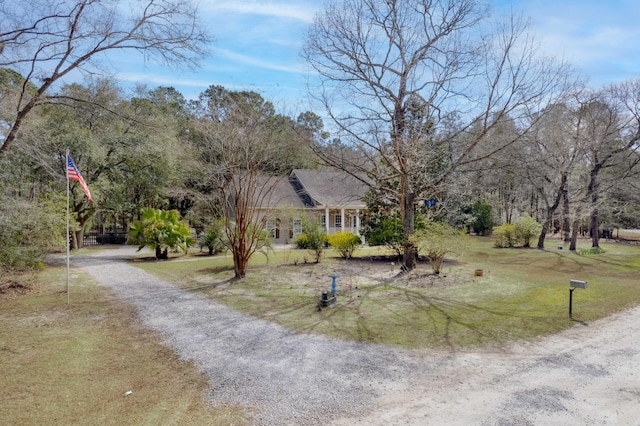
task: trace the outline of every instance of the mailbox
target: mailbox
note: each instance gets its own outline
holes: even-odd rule
[[[569,309],[569,314],[572,319],[572,309],[573,291],[577,288],[583,289],[587,289],[588,285],[586,281],[580,280],[570,280],[570,288]]]
[[[570,286],[573,288],[587,289],[588,288],[588,284],[586,281],[578,280],[570,280]]]

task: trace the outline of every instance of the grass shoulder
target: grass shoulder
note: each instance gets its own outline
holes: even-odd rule
[[[473,238],[464,255],[447,259],[439,276],[432,276],[427,262],[419,263],[418,268],[408,274],[400,274],[399,265],[370,249],[357,252],[354,259],[344,260],[327,253],[319,264],[304,262],[305,251],[277,252],[268,259],[256,254],[245,280],[234,280],[231,258],[225,255],[213,257],[191,256],[177,258],[168,262],[134,262],[138,266],[183,288],[204,294],[216,301],[248,314],[281,324],[298,333],[320,333],[337,338],[415,348],[464,348],[502,346],[510,342],[528,340],[555,333],[575,325],[576,321],[589,322],[640,304],[640,287],[637,283],[640,254],[640,247],[603,243],[604,253],[588,256],[557,249],[558,244],[550,240],[548,250],[528,249],[496,249],[489,238]],[[331,287],[330,274],[339,273],[337,303],[319,311],[317,304],[321,292]],[[573,320],[568,316],[569,282],[572,278],[589,281],[589,289],[574,294]],[[483,271],[482,277],[474,274],[479,268]]]
[[[0,414],[5,424],[109,424],[115,422],[122,424],[145,424],[216,425],[243,424],[244,411],[230,407],[212,407],[205,400],[207,378],[191,363],[179,359],[172,350],[161,344],[159,336],[140,325],[133,308],[115,299],[111,293],[77,271],[72,271],[71,303],[67,306],[65,289],[66,269],[59,267],[50,267],[38,275],[39,283],[32,283],[30,291],[0,299],[0,362],[3,367]]]

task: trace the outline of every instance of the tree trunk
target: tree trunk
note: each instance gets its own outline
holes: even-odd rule
[[[563,240],[565,243],[570,241],[571,237],[570,232],[570,207],[567,188],[565,188],[563,192]]]
[[[163,251],[162,247],[159,245],[155,247],[155,256],[157,260],[167,260],[168,258],[168,247],[165,247]]]
[[[552,211],[550,214],[548,212],[547,218],[544,223],[538,240],[537,247],[539,249],[544,249],[544,244],[546,236],[547,233],[552,223],[553,213]]]
[[[570,251],[576,251],[579,221],[577,219],[575,220],[574,220],[572,229],[570,247]]]
[[[586,196],[591,198],[592,207],[590,228],[593,248],[599,247],[599,221],[597,204],[599,199],[598,192],[599,188],[598,181],[598,174],[602,167],[602,163],[597,163],[590,172],[590,181],[587,190]]]
[[[545,221],[538,241],[537,248],[542,250],[544,247],[544,242],[548,231],[553,224],[553,217],[560,203],[563,194],[566,187],[567,179],[567,174],[563,173],[561,176],[561,181],[553,204],[547,208],[547,213]]]
[[[591,215],[591,226],[592,248],[599,248],[599,213],[597,208],[593,208]]]
[[[83,248],[84,244],[84,227],[81,227],[80,229],[76,231],[72,231],[75,235],[75,240],[76,248],[78,249]]]
[[[233,252],[234,264],[234,275],[236,279],[241,279],[246,276],[247,266],[247,261],[244,257],[241,252]]]
[[[405,183],[403,190],[405,190],[402,202],[402,210],[401,210],[403,226],[403,265],[406,270],[410,270],[414,269],[416,264],[417,250],[411,238],[415,231],[414,225],[415,221],[415,209],[414,207],[415,195],[409,191]]]
[[[84,231],[85,227],[89,221],[95,214],[95,209],[84,209],[80,210],[80,205],[74,205],[74,210],[78,224],[78,230],[74,231],[71,231],[72,237],[72,249],[76,249],[83,248],[84,244]]]
[[[70,236],[67,236],[71,238],[71,244],[70,246],[71,250],[77,250],[78,248],[78,244],[77,237],[76,233],[72,230],[70,232]]]

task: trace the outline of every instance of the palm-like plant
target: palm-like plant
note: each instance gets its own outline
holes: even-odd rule
[[[210,256],[218,252],[223,250],[225,245],[223,241],[223,236],[224,232],[223,229],[224,225],[223,221],[219,220],[213,223],[199,235],[198,239],[198,243],[202,251],[203,246],[208,248],[208,253]]]
[[[180,249],[186,253],[189,246],[193,245],[194,241],[189,228],[187,224],[180,220],[179,213],[175,210],[169,211],[149,208],[145,208],[142,213],[141,219],[132,224],[129,233],[129,238],[128,243],[138,245],[138,251],[147,246],[155,250],[155,257],[158,259],[168,259],[168,249]]]

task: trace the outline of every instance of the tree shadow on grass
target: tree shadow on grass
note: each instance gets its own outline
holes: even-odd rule
[[[231,265],[221,265],[219,266],[210,267],[199,269],[196,272],[204,274],[209,274],[213,275],[229,271],[233,271],[235,266]]]
[[[516,305],[505,302],[498,307],[489,307],[447,298],[431,296],[407,290],[405,292],[406,300],[413,304],[415,310],[422,313],[431,320],[431,329],[440,336],[441,340],[449,349],[454,350],[459,347],[472,346],[501,347],[515,340],[528,339],[551,332],[559,331],[557,325],[550,325],[550,321],[557,322],[558,316],[548,317],[523,309],[520,303]],[[566,324],[571,324],[567,317]]]
[[[368,297],[364,294],[360,297],[324,310],[296,327],[295,332],[313,332],[331,329],[331,333],[345,339],[417,348],[445,348],[451,351],[461,350],[468,347],[503,348],[513,341],[533,338],[540,335],[558,331],[557,326],[549,322],[557,322],[558,318],[544,317],[516,306],[506,304],[498,309],[447,298],[431,296],[407,289],[400,293],[392,293],[388,305],[380,304],[378,299],[373,307],[368,305]],[[567,327],[571,323],[567,320]]]
[[[490,314],[500,316],[518,316],[513,313],[490,310],[467,303],[422,295],[416,292],[406,291],[402,294],[395,293],[397,297],[386,307],[376,299],[375,306],[367,306],[370,302],[370,294],[374,289],[370,288],[360,292],[359,297],[339,299],[336,304],[318,311],[312,307],[313,303],[298,303],[279,310],[271,311],[269,315],[264,315],[263,319],[280,322],[280,316],[292,314],[304,316],[305,320],[288,326],[294,332],[328,334],[343,339],[366,343],[390,344],[395,346],[445,348],[453,351],[469,346],[494,346],[503,344],[511,340],[493,330],[487,329],[473,322],[474,317]],[[397,308],[396,302],[406,303],[406,300],[413,305],[413,309]],[[462,329],[465,336],[460,336]]]
[[[231,284],[238,281],[238,278],[232,277],[225,280],[218,281],[211,283],[201,283],[193,282],[182,286],[183,289],[190,291],[207,294],[213,289],[224,286],[224,285]]]

